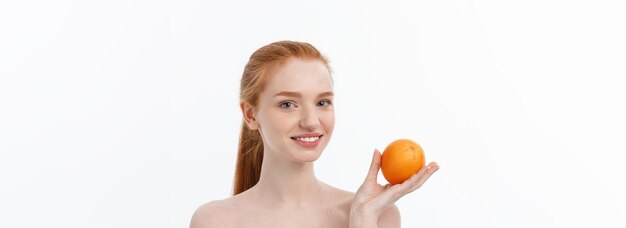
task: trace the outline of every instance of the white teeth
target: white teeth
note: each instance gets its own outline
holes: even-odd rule
[[[318,140],[320,137],[318,136],[316,137],[309,137],[297,138],[293,138],[300,141],[311,142]]]

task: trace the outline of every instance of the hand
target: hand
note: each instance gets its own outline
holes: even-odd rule
[[[350,224],[362,224],[367,223],[376,225],[377,218],[399,199],[405,195],[414,191],[422,186],[434,172],[438,171],[439,167],[434,161],[426,166],[422,167],[418,172],[402,183],[394,185],[388,184],[384,186],[377,183],[377,178],[381,163],[381,155],[379,151],[375,150],[369,171],[365,180],[356,193],[351,206],[350,219]]]

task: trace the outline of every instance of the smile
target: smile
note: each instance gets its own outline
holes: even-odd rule
[[[321,138],[321,134],[320,136],[310,137],[291,137],[291,139],[300,141],[309,142],[313,142],[319,140]]]
[[[320,142],[320,140],[323,135],[313,136],[307,135],[307,137],[289,137],[298,145],[307,148],[315,148]]]

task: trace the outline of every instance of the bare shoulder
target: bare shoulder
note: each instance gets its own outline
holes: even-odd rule
[[[401,227],[401,220],[399,208],[393,203],[385,212],[382,213],[378,219],[378,226],[382,228],[392,228]],[[333,190],[335,198],[339,204],[338,206],[344,211],[349,212],[355,193],[347,191],[331,186]]]
[[[209,202],[202,205],[197,208],[194,213],[191,220],[190,224],[190,228],[218,227],[222,227],[228,224],[229,217],[232,216],[232,203],[230,197],[229,199],[219,200]]]
[[[386,228],[391,228],[400,227],[401,223],[400,212],[398,208],[395,204],[393,204],[384,212],[382,213],[378,219],[378,223],[379,227]],[[355,193],[347,191],[331,186],[333,190],[335,198],[340,205],[338,206],[345,211],[349,212]]]
[[[346,208],[349,210],[351,204],[355,194],[354,192],[350,192],[330,185],[327,185],[331,191],[328,198],[333,200],[334,202],[338,203],[341,208]]]
[[[378,226],[382,228],[390,228],[401,227],[401,221],[400,212],[398,208],[395,204],[392,204],[386,211],[381,214],[378,220]]]

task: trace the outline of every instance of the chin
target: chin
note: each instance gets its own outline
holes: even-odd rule
[[[318,160],[321,155],[323,148],[322,149],[308,150],[304,150],[294,151],[293,156],[294,156],[294,160],[301,162],[313,162],[317,160]]]
[[[329,142],[328,139],[322,139],[319,144],[315,147],[309,148],[303,147],[299,145],[291,144],[288,149],[290,152],[290,156],[292,157],[293,161],[300,162],[313,162],[319,159],[323,151]]]

